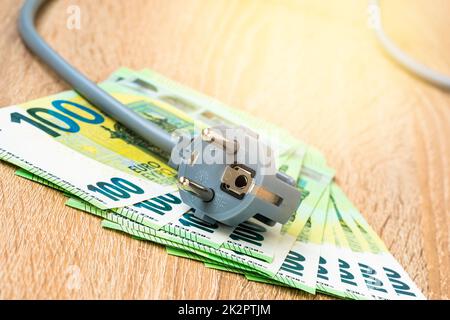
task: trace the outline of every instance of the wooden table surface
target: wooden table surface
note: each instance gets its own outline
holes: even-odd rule
[[[428,298],[449,298],[450,128],[450,94],[420,81],[397,67],[381,51],[367,25],[367,3],[362,0],[319,1],[315,0],[122,0],[60,0],[49,4],[39,20],[39,29],[46,39],[65,57],[95,81],[104,79],[119,66],[126,66],[137,69],[148,67],[176,80],[290,130],[295,136],[321,149],[337,172],[337,181],[383,239],[389,248]],[[323,295],[312,296],[296,290],[249,282],[237,275],[208,269],[199,263],[167,255],[162,246],[138,241],[101,228],[99,219],[64,206],[65,197],[54,191],[14,176],[14,167],[0,163],[0,298],[72,298],[255,299],[323,299]],[[449,0],[391,0],[382,2],[387,31],[403,49],[424,63],[450,75],[450,40],[449,33],[450,5]],[[69,87],[27,51],[19,38],[16,25],[21,0],[2,0],[0,4],[0,106],[6,106],[59,92]],[[66,28],[68,5],[78,5],[81,11],[81,29]]]

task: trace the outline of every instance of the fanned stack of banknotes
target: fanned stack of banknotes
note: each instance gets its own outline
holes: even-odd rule
[[[63,192],[68,198],[66,205],[102,217],[102,227],[126,233],[139,240],[150,241],[166,246],[168,254],[200,261],[207,267],[239,274],[251,281],[295,288],[313,294],[317,292],[348,299],[426,299],[422,293],[347,197],[333,180],[334,171],[327,166],[325,158],[318,150],[296,139],[283,130],[179,84],[147,69],[137,72],[122,67],[100,86],[134,111],[171,133],[181,130],[195,133],[197,129],[222,124],[246,126],[263,136],[278,138],[277,154],[279,169],[295,178],[302,195],[301,205],[286,225],[268,226],[256,220],[251,220],[235,227],[209,223],[196,218],[189,207],[181,201],[175,184],[176,173],[167,163],[169,155],[143,140],[84,100],[75,91],[68,91],[22,104],[0,109],[0,159],[18,166],[17,175]]]

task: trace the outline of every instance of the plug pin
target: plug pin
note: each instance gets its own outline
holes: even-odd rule
[[[224,137],[224,136],[217,132],[216,132],[210,128],[206,128],[202,130],[202,139],[207,142],[214,143],[224,148],[227,153],[234,154],[238,151],[238,145],[237,141],[228,139]]]
[[[214,191],[211,189],[203,186],[192,181],[185,177],[181,176],[180,178],[179,176],[178,183],[179,187],[186,191],[190,192],[190,193],[206,202],[207,202],[211,201],[214,197]]]

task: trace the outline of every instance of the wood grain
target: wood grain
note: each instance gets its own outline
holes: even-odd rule
[[[39,22],[40,31],[60,53],[94,80],[101,81],[121,65],[137,69],[148,67],[201,91],[288,129],[297,137],[321,149],[337,172],[337,180],[428,298],[449,299],[450,129],[450,94],[426,84],[395,66],[381,51],[366,24],[366,2],[358,0],[322,1],[314,0],[283,1],[233,0],[73,0],[55,1],[48,5]],[[206,269],[202,264],[169,256],[161,246],[141,242],[100,228],[100,220],[64,206],[64,197],[56,192],[14,176],[14,168],[2,162],[0,169],[0,298],[79,299],[103,298],[222,299],[323,299],[322,295],[312,296],[295,290],[249,282],[237,275]],[[450,75],[450,38],[446,36],[450,17],[450,3],[446,0],[425,1],[391,0],[383,2],[387,32],[410,54],[432,67]],[[63,82],[29,53],[19,39],[15,24],[22,1],[2,0],[0,6],[0,105],[5,106],[52,94],[68,88]],[[81,30],[66,29],[67,7],[72,4],[80,5],[82,15]]]

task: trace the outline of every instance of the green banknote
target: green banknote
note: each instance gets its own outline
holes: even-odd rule
[[[232,126],[241,125],[253,130],[271,143],[278,155],[282,155],[289,150],[297,150],[298,153],[305,148],[305,144],[292,137],[288,132],[274,125],[243,112],[236,108],[232,108],[224,104],[217,100],[200,93],[165,77],[151,70],[147,69],[137,72],[131,70],[126,68],[122,68],[112,74],[108,81],[118,83],[123,87],[128,89],[133,93],[142,95],[170,105],[175,108],[186,114],[202,126],[207,126],[228,125]]]
[[[165,246],[169,254],[202,262],[209,268],[242,274],[249,280],[297,288],[313,294],[317,291],[344,298],[359,299],[424,299],[423,295],[365,220],[333,180],[334,171],[327,167],[325,159],[318,150],[294,138],[286,131],[168,79],[148,69],[137,72],[123,68],[114,73],[102,87],[128,107],[171,134],[177,134],[181,131],[193,134],[204,127],[222,124],[247,126],[275,146],[279,170],[295,178],[302,197],[299,208],[285,225],[268,226],[256,220],[252,219],[236,227],[230,227],[217,223],[209,223],[195,217],[189,207],[183,204],[174,185],[175,171],[167,165],[168,155],[156,147],[144,141],[85,101],[74,92],[70,91],[0,110],[0,159],[19,165],[16,175],[64,192],[68,197],[67,205],[102,217],[102,227],[126,233],[138,240],[151,241]]]
[[[127,88],[134,93],[138,93],[156,100],[169,103],[173,107],[188,114],[192,118],[209,126],[221,124],[240,125],[246,126],[266,137],[277,137],[274,143],[279,149],[280,170],[294,177],[299,177],[298,185],[303,191],[303,199],[298,211],[289,223],[283,227],[283,232],[288,232],[295,238],[300,233],[325,189],[329,184],[335,173],[326,166],[324,157],[318,150],[311,147],[306,148],[304,143],[295,139],[285,131],[271,124],[229,107],[219,101],[186,87],[151,70],[147,69],[137,72],[123,68],[113,73],[109,80],[117,83]],[[294,161],[283,161],[286,154],[290,155],[294,152]]]
[[[316,287],[318,291],[332,295],[348,299],[372,299],[366,287],[363,279],[354,263],[353,256],[351,252],[346,245],[345,239],[343,239],[338,216],[331,196],[328,201],[328,206],[325,225],[320,252],[320,257],[317,272],[317,276]]]
[[[205,267],[217,270],[235,273],[239,274],[243,274],[246,272],[241,269],[231,267],[224,265],[218,263],[213,260],[209,259],[197,254],[184,250],[177,248],[170,247],[166,247],[166,250],[169,255],[171,255],[197,261],[204,263]],[[250,273],[248,270],[247,272],[249,275]]]
[[[103,218],[119,224],[123,231],[152,241],[153,237],[159,237],[161,241],[165,240],[189,246],[193,249],[203,251],[202,255],[219,262],[223,261],[220,257],[230,260],[231,266],[235,265],[235,261],[242,264],[240,267],[252,271],[256,269],[264,273],[273,274],[277,271],[281,264],[283,258],[289,250],[292,244],[289,237],[280,237],[278,240],[278,250],[274,258],[271,263],[234,251],[228,249],[223,245],[218,247],[198,240],[198,237],[193,237],[192,233],[178,234],[172,232],[171,227],[165,226],[159,230],[156,230],[135,222],[113,212],[108,210],[101,210],[81,200],[72,198],[67,201],[67,205],[94,214]],[[206,228],[206,224],[195,226],[192,228]],[[232,238],[235,233],[228,234],[228,238]],[[207,256],[210,252],[214,256]],[[184,219],[184,214],[180,219]],[[161,243],[159,240],[155,242]]]
[[[0,158],[17,165],[31,174],[52,183],[53,187],[64,190],[100,208],[111,208],[130,218],[138,219],[142,223],[158,229],[187,211],[189,207],[182,203],[176,192],[171,192],[176,188],[173,182],[174,171],[157,155],[153,154],[124,132],[120,135],[112,135],[111,130],[118,130],[118,125],[73,92],[64,92],[56,95],[0,110]],[[105,89],[137,112],[141,111],[149,116],[152,111],[169,114],[170,106],[163,106],[141,96],[133,96],[125,92],[122,87],[112,84],[104,84]],[[162,214],[150,219],[148,213],[157,210],[160,214],[170,204],[172,215]],[[180,123],[179,119],[183,117],[178,110],[173,110],[170,123]],[[180,126],[188,126],[186,119]],[[155,199],[156,195],[163,198]]]
[[[173,235],[165,235],[163,230],[155,230],[126,219],[111,212],[105,216],[102,224],[104,227],[123,232],[143,238],[153,242],[182,249],[202,256],[221,264],[241,269],[252,272],[259,272],[262,274],[273,274],[273,269],[269,264],[257,259],[236,253],[230,250],[222,248],[217,249],[207,246]]]
[[[211,269],[223,271],[238,274],[245,275],[245,271],[242,270],[238,268],[234,268],[229,266],[218,263],[212,262],[204,262],[205,267]]]
[[[63,188],[45,179],[31,173],[21,168],[20,168],[15,171],[16,175],[23,178],[33,181],[61,192],[66,192]],[[70,194],[66,194],[69,195],[70,197]]]
[[[356,223],[351,214],[352,206],[340,189],[334,183],[331,188],[331,204],[333,219],[334,220],[330,225],[333,229],[335,240],[337,247],[333,252],[339,256],[339,269],[341,277],[346,287],[350,286],[354,289],[349,289],[368,299],[424,299],[424,297],[411,281],[410,283],[398,268],[398,263],[391,257],[385,256],[375,249],[369,239],[365,239],[361,232],[357,230]]]
[[[341,227],[343,235],[354,255],[369,292],[371,293],[374,298],[385,299],[426,299],[422,293],[404,270],[396,260],[388,251],[382,240],[378,236],[362,217],[362,216],[336,184],[332,184],[332,198]]]
[[[218,263],[213,260],[209,259],[197,254],[183,250],[178,248],[166,247],[166,250],[169,255],[171,255],[197,261],[202,262],[204,263],[205,267],[217,270],[235,273],[240,274],[244,274],[244,271],[240,269],[236,268],[229,267]]]
[[[166,252],[170,255],[181,257],[201,262],[209,262],[213,263],[215,261],[206,258],[194,253],[177,248],[167,246],[166,248]]]
[[[188,239],[215,248],[227,249],[231,252],[240,252],[259,259],[269,263],[260,267],[270,274],[274,274],[280,266],[293,244],[297,235],[300,231],[297,225],[304,225],[307,221],[322,193],[331,180],[332,172],[324,165],[323,157],[312,148],[305,153],[304,149],[298,148],[293,150],[289,150],[280,158],[284,160],[281,164],[281,170],[291,175],[300,173],[298,184],[302,191],[303,198],[302,204],[290,225],[297,226],[296,232],[289,232],[289,227],[276,226],[272,227],[263,226],[256,221],[240,226],[234,230],[218,225],[212,225],[197,219],[187,211],[183,213],[179,211],[175,214],[170,213],[170,208],[173,204],[166,200],[177,201],[173,194],[161,196],[146,201],[147,213],[130,214],[122,209],[114,209],[115,212],[140,224],[156,229],[164,228],[166,238],[176,234],[177,238]],[[153,223],[162,212],[173,218],[164,224]],[[84,203],[78,203],[79,208],[100,214],[99,209]],[[282,255],[274,265],[275,252]],[[295,217],[305,219],[300,223],[296,222]],[[72,199],[68,205],[74,205],[77,199]],[[280,244],[280,236],[287,239]],[[169,208],[168,212],[163,212],[165,208]],[[307,210],[304,214],[302,210]]]
[[[207,251],[210,255],[209,258],[217,260],[217,258],[211,255],[217,255],[226,258],[218,261],[227,266],[242,269],[250,269],[252,271],[258,271],[263,274],[268,274],[275,279],[288,285],[304,289],[307,287],[302,281],[311,281],[309,278],[315,279],[319,256],[318,250],[313,249],[314,246],[319,246],[321,241],[321,237],[328,201],[328,192],[323,197],[325,200],[321,202],[317,215],[312,218],[314,229],[313,227],[311,232],[307,232],[299,237],[299,243],[295,246],[294,250],[301,249],[304,254],[309,254],[308,258],[316,262],[308,264],[307,273],[302,272],[305,265],[298,265],[297,262],[298,253],[291,249],[290,256],[285,257],[282,263],[284,270],[275,274],[271,268],[261,262],[249,261],[241,260],[237,265],[235,257],[222,254],[231,252],[221,249],[221,252]],[[133,234],[133,231],[140,231],[145,233],[149,231],[141,228],[135,225],[129,225],[125,227],[122,222],[122,226],[116,227],[126,232]],[[313,279],[308,290],[314,290],[315,282]],[[199,249],[194,244],[194,248]],[[307,227],[311,227],[310,223]],[[308,245],[308,238],[310,242]],[[269,270],[273,272],[266,272]],[[247,268],[242,267],[247,266]]]
[[[300,176],[297,180],[303,198],[300,206],[290,222],[283,227],[278,224],[272,227],[267,226],[255,220],[243,224],[234,229],[223,225],[207,223],[198,219],[184,207],[184,211],[179,197],[174,193],[156,197],[133,206],[141,208],[141,212],[130,213],[127,208],[112,209],[113,211],[141,224],[157,229],[162,228],[168,232],[216,248],[222,247],[228,249],[261,259],[267,262],[273,262],[276,253],[283,252],[287,254],[300,230],[298,225],[303,226],[307,221],[322,193],[330,182],[332,177],[332,172],[322,164],[321,157],[312,150],[312,156],[308,148],[303,162],[303,152],[291,152],[285,157],[285,161],[281,165],[289,173],[296,173],[299,169],[298,161],[302,162]],[[284,246],[280,247],[280,237],[290,239],[282,242]],[[101,210],[94,206],[90,206],[90,211]],[[295,219],[304,219],[299,222]]]
[[[199,243],[217,248],[229,249],[238,252],[272,263],[276,254],[287,254],[295,241],[295,237],[293,237],[279,224],[272,227],[267,226],[255,220],[244,223],[234,229],[220,224],[214,224],[208,223],[197,218],[189,212],[178,214],[171,213],[174,206],[173,202],[181,201],[173,195],[164,195],[146,201],[146,203],[153,203],[153,207],[146,213],[145,217],[147,220],[158,219],[160,215],[165,214],[178,217],[160,227],[170,234],[198,242]],[[317,186],[315,183],[302,184],[302,190],[305,195],[305,199],[318,199],[322,193],[322,188],[313,188]],[[76,199],[72,199],[68,204],[82,210],[86,210],[92,213],[102,215],[101,209]],[[122,214],[122,209],[112,209],[116,212],[140,224],[148,225],[141,216],[131,216]],[[306,208],[310,214],[313,210],[308,206],[302,207],[299,209]],[[298,180],[302,183],[311,177],[308,177]],[[299,217],[306,216],[300,214]]]
[[[275,280],[269,279],[259,275],[254,275],[249,273],[245,273],[245,276],[247,280],[257,282],[274,285],[280,286],[289,287],[287,284],[281,283]]]
[[[5,109],[2,118],[9,126],[2,131],[16,137],[23,135],[23,149],[4,148],[3,159],[8,160],[41,177],[99,208],[119,208],[114,211],[153,228],[159,228],[178,218],[189,209],[178,202],[179,198],[177,193],[162,193],[168,189],[162,187],[167,184],[173,187],[174,171],[165,164],[167,156],[155,147],[144,142],[118,123],[104,115],[73,92],[66,92],[20,105],[9,110]],[[170,133],[181,129],[194,132],[193,118],[178,108],[173,99],[158,99],[134,93],[124,86],[109,82],[102,84],[102,87],[133,110]],[[305,145],[289,137],[281,139],[284,145],[289,145],[280,155],[280,159],[289,153],[289,161],[282,161],[280,169],[290,174],[298,174],[306,149]],[[23,153],[28,147],[25,133],[31,127],[33,135],[40,130],[46,137],[45,146],[46,152]],[[256,256],[269,261],[273,259],[273,253],[269,252],[273,246],[260,250],[256,246],[248,245],[244,249]],[[150,211],[162,212],[169,206],[177,208],[176,214],[150,215]],[[151,186],[141,187],[142,178],[155,183]],[[95,173],[99,173],[98,182],[88,183]],[[229,243],[232,249],[242,244],[236,243]],[[174,225],[178,232],[183,232],[182,227]],[[199,237],[207,243],[209,237]],[[135,176],[138,180],[131,179],[128,175]],[[67,166],[77,170],[67,170]],[[274,135],[275,128],[269,135]],[[274,234],[271,229],[268,235]],[[234,116],[235,112],[228,112]],[[236,120],[243,120],[239,116]],[[47,157],[40,157],[43,153]],[[155,200],[155,196],[162,197]]]
[[[305,291],[314,294],[316,291],[316,283],[323,233],[325,226],[330,192],[328,187],[322,195],[311,216],[306,223],[280,269],[274,277],[265,279],[270,283],[274,281],[288,285]],[[258,281],[263,282],[264,278],[260,277]]]

